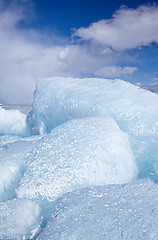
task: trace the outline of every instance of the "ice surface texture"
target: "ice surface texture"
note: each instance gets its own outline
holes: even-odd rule
[[[40,210],[39,206],[35,203],[30,201],[31,200],[21,200],[13,199],[15,200],[10,200],[6,202],[1,202],[0,205],[0,239],[3,240],[9,239],[12,240],[16,240],[25,239],[22,237],[26,236],[27,237],[29,235],[30,231],[38,227],[40,222]]]
[[[49,239],[58,240],[119,240],[123,239],[126,240],[130,239],[137,240],[154,240],[158,239],[158,186],[148,181],[141,180],[131,184],[119,185],[109,185],[105,187],[94,187],[81,190],[66,194],[62,198],[57,200],[54,204],[52,217],[43,232],[38,238],[38,240],[47,240]]]
[[[32,113],[28,116],[28,123],[32,126],[32,130],[36,132],[50,132],[55,127],[66,121],[76,118],[80,118],[94,116],[110,116],[119,122],[119,126],[123,129],[138,135],[153,133],[157,133],[158,123],[158,113],[157,109],[158,101],[158,95],[145,90],[121,80],[110,80],[98,78],[91,79],[91,78],[84,79],[66,78],[61,78],[56,78],[41,79],[38,83],[34,94],[33,109]]]
[[[53,78],[51,79],[42,79],[38,84],[34,96],[33,108],[27,118],[27,128],[25,121],[25,115],[17,111],[6,111],[0,107],[0,239],[34,239],[38,236],[39,240],[50,239],[64,240],[77,239],[82,240],[129,239],[140,240],[158,239],[158,232],[157,228],[158,222],[158,186],[150,181],[140,180],[123,185],[119,184],[130,182],[136,178],[139,170],[138,178],[150,177],[157,183],[158,166],[158,95],[148,92],[121,80],[89,79]],[[40,220],[40,205],[43,218],[37,233],[34,228],[38,227]],[[52,218],[47,222],[45,217],[49,217],[53,211]],[[42,134],[28,137],[28,134],[38,134]],[[43,234],[40,230],[45,227]],[[4,134],[15,135],[17,136],[8,136]],[[29,232],[32,232],[31,238]]]
[[[128,182],[136,178],[138,172],[134,157],[131,150],[127,135],[121,131],[113,119],[109,118],[94,117],[94,118],[77,119],[75,120],[69,121],[54,129],[53,129],[51,133],[41,139],[38,147],[29,156],[29,160],[27,164],[27,169],[20,183],[19,189],[17,191],[18,197],[23,198],[55,200],[56,198],[69,191],[76,189],[94,185],[117,184]]]
[[[132,150],[136,158],[139,170],[139,177],[143,178],[146,177],[150,177],[157,181],[158,163],[157,159],[158,153],[158,95],[147,91],[121,80],[109,80],[96,78],[92,79],[56,78],[50,78],[48,79],[41,79],[38,84],[34,96],[33,109],[27,119],[27,123],[33,133],[37,133],[50,132],[55,127],[69,120],[79,118],[100,116],[105,117],[110,117],[114,118],[121,130],[125,131],[128,135],[132,148]]]
[[[39,137],[35,137],[24,139],[19,137],[13,136],[0,136],[0,201],[4,201],[8,199],[15,197],[15,190],[18,186],[18,184],[26,169],[26,166],[27,158],[29,154],[36,146]]]
[[[0,107],[0,135],[7,135],[5,134],[14,135],[24,136],[28,135],[28,133],[26,127],[26,115],[17,110],[6,110]]]

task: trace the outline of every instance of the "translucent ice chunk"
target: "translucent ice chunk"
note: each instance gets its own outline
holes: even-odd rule
[[[158,227],[157,229],[158,221],[158,186],[148,181],[140,180],[134,183],[122,185],[110,185],[102,187],[93,187],[66,194],[54,203],[52,217],[48,223],[42,234],[38,238],[38,240],[46,240],[50,239],[57,240],[97,240],[118,240],[125,239],[123,240],[131,239],[135,240],[154,239],[158,239]]]
[[[18,186],[18,184],[25,171],[26,167],[27,157],[29,156],[29,152],[33,150],[32,149],[36,147],[39,138],[41,138],[40,136],[38,137],[27,138],[23,139],[19,137],[13,136],[1,136],[0,139],[0,201],[4,201],[11,198],[15,197],[15,190]]]
[[[52,132],[42,139],[38,147],[31,154],[27,163],[27,169],[20,183],[20,186],[17,192],[18,197],[22,198],[39,199],[46,199],[52,201],[68,191],[94,185],[102,185],[112,183],[116,183],[116,184],[128,182],[136,178],[138,172],[134,157],[131,150],[127,135],[121,131],[115,121],[111,118],[94,117],[69,121],[62,125],[52,130]]]
[[[30,231],[38,227],[40,222],[40,207],[36,203],[29,200],[20,199],[22,200],[13,199],[15,200],[10,200],[6,202],[1,202],[0,205],[0,238],[1,240],[8,239],[12,240],[25,239],[22,237],[26,237],[29,235]]]
[[[158,95],[147,91],[129,83],[121,80],[110,80],[98,78],[91,79],[91,78],[80,79],[70,78],[61,78],[53,78],[41,79],[38,83],[34,94],[33,109],[28,118],[28,122],[32,128],[33,131],[38,132],[50,132],[52,128],[56,127],[62,123],[72,119],[93,116],[111,116],[118,122],[120,127],[133,134],[141,135],[144,134],[157,133],[156,129],[158,128],[158,112],[157,108],[158,102]]]
[[[145,90],[121,80],[111,80],[95,78],[76,79],[74,78],[50,78],[46,79],[41,79],[38,84],[34,95],[33,108],[27,119],[27,123],[33,134],[36,133],[50,132],[55,127],[69,120],[78,118],[100,116],[112,117],[117,123],[121,130],[127,133],[131,144],[132,150],[136,159],[139,170],[139,177],[142,178],[151,177],[154,181],[158,181],[158,160],[157,162],[158,151],[158,95]]]

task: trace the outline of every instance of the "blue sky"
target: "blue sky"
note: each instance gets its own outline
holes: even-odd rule
[[[0,76],[0,102],[7,103],[30,103],[37,80],[41,77],[59,76],[70,77],[89,77],[120,78],[130,82],[145,85],[143,86],[155,87],[158,81],[158,14],[158,6],[156,2],[136,0],[138,1],[127,0],[123,1],[105,0],[90,1],[76,0],[59,1],[47,0],[0,0],[0,63],[1,67]]]
[[[96,22],[102,19],[111,18],[113,13],[117,10],[123,5],[128,5],[126,6],[134,8],[138,6],[138,5],[148,3],[148,1],[138,0],[137,1],[131,0],[126,0],[122,1],[118,0],[96,0],[92,1],[88,0],[66,0],[68,1],[60,0],[56,1],[50,0],[34,0],[33,2],[35,7],[38,18],[36,22],[34,22],[34,27],[45,28],[47,27],[51,29],[53,28],[59,33],[64,34],[70,36],[72,28],[78,28],[82,26],[86,27],[93,22]]]

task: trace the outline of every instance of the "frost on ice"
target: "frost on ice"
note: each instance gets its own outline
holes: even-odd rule
[[[17,192],[18,197],[34,198],[38,199],[39,198],[53,200],[65,193],[72,190],[89,186],[109,184],[118,184],[131,181],[136,178],[138,172],[134,157],[131,150],[127,135],[121,131],[114,120],[109,118],[94,117],[96,118],[88,118],[73,120],[66,123],[52,130],[52,132],[42,139],[37,149],[33,151],[29,158],[27,169],[21,181],[20,186]]]
[[[53,213],[51,218],[43,232],[38,238],[38,240],[46,240],[50,239],[57,240],[69,240],[67,239],[76,240],[126,240],[131,239],[138,240],[154,240],[158,239],[158,186],[149,181],[140,180],[134,183],[122,185],[110,185],[102,187],[92,187],[66,194],[55,202],[53,206]]]
[[[38,140],[42,137],[33,137],[25,139],[19,137],[13,136],[1,136],[0,139],[0,201],[4,201],[8,199],[12,199],[15,195],[15,190],[18,186],[20,180],[24,173],[26,169],[26,165],[28,156],[31,151],[35,148],[38,143]]]
[[[14,199],[6,202],[1,202],[0,205],[0,239],[2,240],[7,239],[16,240],[23,239],[24,236],[28,237],[30,232],[34,229],[39,227],[40,221],[40,208],[37,203],[32,202],[29,200],[23,200]]]

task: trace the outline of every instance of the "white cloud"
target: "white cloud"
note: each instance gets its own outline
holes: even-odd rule
[[[111,78],[119,77],[123,75],[130,74],[131,74],[138,69],[135,67],[126,67],[122,68],[118,66],[110,66],[108,67],[104,67],[95,71],[95,74],[100,77]]]
[[[51,45],[46,43],[43,44],[39,41],[42,37],[43,33],[27,30],[22,30],[17,27],[18,23],[24,18],[23,12],[17,6],[17,10],[19,13],[17,17],[17,12],[13,12],[9,9],[0,13],[0,64],[1,68],[0,75],[0,100],[4,102],[15,103],[23,103],[32,102],[32,97],[36,82],[39,77],[58,76],[79,76],[82,74],[87,74],[92,73],[97,68],[103,67],[108,62],[114,62],[114,55],[97,47],[95,49],[92,45],[86,46],[72,45],[68,44],[61,46],[55,44]],[[51,38],[51,34],[46,37]]]
[[[146,5],[148,6],[140,6],[136,9],[130,9],[125,7],[120,9],[114,14],[112,19],[103,20],[93,23],[87,28],[82,27],[75,31],[74,35],[84,40],[90,40],[104,45],[104,46],[112,48],[113,50],[122,51],[129,49],[136,48],[141,46],[145,46],[149,45],[153,42],[158,43],[158,6],[154,5],[152,6]]]
[[[1,68],[0,75],[0,101],[12,103],[32,103],[32,97],[36,82],[39,77],[60,76],[72,76],[77,77],[91,75],[109,77],[120,77],[121,75],[130,74],[137,69],[134,67],[113,67],[116,63],[117,59],[117,53],[109,49],[109,48],[93,42],[88,44],[76,45],[78,44],[72,45],[66,41],[60,40],[60,37],[56,36],[52,39],[54,35],[36,31],[32,29],[23,29],[19,28],[19,23],[22,21],[28,21],[31,13],[31,1],[27,0],[20,1],[22,4],[17,4],[18,1],[11,1],[12,3],[7,9],[5,6],[4,1],[0,0],[0,12],[0,64]],[[58,45],[54,39],[63,44]],[[50,40],[49,45],[45,38]],[[29,9],[29,13],[27,10],[27,5]]]

